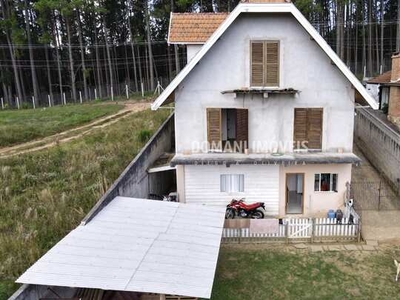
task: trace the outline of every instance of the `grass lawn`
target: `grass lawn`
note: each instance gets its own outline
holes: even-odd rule
[[[85,104],[81,105],[76,105],[58,106],[50,108],[41,109],[17,110],[10,110],[0,111],[0,147],[3,147],[17,144],[58,133],[89,122],[93,120],[116,112],[123,107],[122,105],[110,104]]]
[[[212,300],[236,300],[291,299],[400,299],[400,282],[396,283],[394,279],[395,275],[395,269],[393,261],[394,257],[400,258],[400,246],[391,246],[377,252],[321,252],[311,253],[304,250],[295,251],[283,246],[241,245],[228,245],[221,248],[216,276],[213,289]]]
[[[167,117],[170,111],[162,110],[155,112],[147,110],[122,119],[110,126],[97,130],[74,141],[41,151],[9,158],[0,159],[0,299],[5,299],[18,287],[11,283],[43,254],[71,230],[76,227],[99,198],[140,150],[144,144],[142,140],[143,132],[149,130],[152,134]]]

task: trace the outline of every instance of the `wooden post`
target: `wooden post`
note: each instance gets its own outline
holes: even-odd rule
[[[20,109],[20,105],[18,96],[17,95],[16,100],[17,108]]]
[[[83,101],[82,98],[82,94],[80,90],[79,93],[80,101],[81,105]]]
[[[95,95],[95,100],[97,100],[97,89],[95,87],[94,91]]]
[[[358,222],[358,227],[357,225],[358,231],[357,240],[359,244],[361,241],[361,219],[359,219]]]
[[[63,97],[64,105],[66,105],[66,96],[64,91],[63,93]]]
[[[311,218],[312,225],[311,236],[311,243],[314,243],[315,227],[316,225],[316,220],[315,218]]]
[[[114,101],[114,97],[113,86],[111,86],[111,100]]]
[[[48,102],[50,108],[51,106],[51,99],[49,94],[48,96]]]
[[[286,222],[285,233],[286,240],[286,244],[289,244],[289,221],[287,218]]]
[[[35,102],[35,98],[33,95],[32,98],[33,109],[36,109]]]
[[[1,98],[1,106],[4,111],[4,100],[5,99]]]
[[[239,231],[239,235],[237,236],[239,236],[238,243],[241,244],[242,230],[242,228],[238,228],[237,230]]]
[[[144,85],[142,81],[141,83],[141,88],[142,98],[144,98]]]
[[[129,99],[129,89],[127,84],[126,87],[126,98]]]

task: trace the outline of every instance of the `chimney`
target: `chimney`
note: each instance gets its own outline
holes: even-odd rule
[[[391,86],[390,89],[389,103],[388,120],[390,121],[398,126],[400,126],[400,53],[395,53],[392,57],[391,83],[395,83],[399,84],[398,86],[396,85]]]

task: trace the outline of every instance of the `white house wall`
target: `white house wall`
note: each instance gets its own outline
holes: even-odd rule
[[[279,166],[272,165],[268,166],[242,165],[238,166],[234,165],[229,167],[223,166],[204,166],[188,165],[184,166],[185,188],[184,186],[185,199],[180,199],[188,203],[201,204],[222,206],[226,206],[234,198],[240,198],[245,197],[247,203],[260,202],[265,202],[267,215],[278,215],[279,209]],[[244,193],[228,193],[220,191],[220,174],[244,174]]]
[[[187,54],[187,62],[188,62],[196,55],[203,45],[201,44],[189,44],[186,46]]]
[[[177,152],[192,151],[194,144],[206,141],[206,107],[249,108],[249,141],[251,149],[254,141],[293,141],[294,107],[324,107],[323,124],[323,151],[335,151],[340,148],[351,153],[353,140],[353,123],[354,91],[350,83],[330,61],[326,55],[290,14],[262,14],[254,15],[242,14],[238,18],[186,78],[176,92],[175,118],[176,122],[176,146]],[[293,88],[301,91],[297,97],[289,95],[274,95],[265,100],[258,96],[235,97],[231,94],[222,95],[220,91],[249,87],[250,77],[250,63],[249,52],[251,40],[280,40],[280,60],[281,88]]]

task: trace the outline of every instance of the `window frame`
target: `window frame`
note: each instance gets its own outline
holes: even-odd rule
[[[242,173],[223,173],[225,174],[220,174],[220,192],[223,193],[231,194],[234,193],[244,193],[245,191],[245,175]],[[239,188],[239,190],[232,190],[232,185],[233,184],[229,183],[229,189],[225,188],[225,190],[223,190],[223,184],[222,186],[223,180],[223,179],[225,176],[229,176],[229,182],[232,182],[233,179],[232,176],[237,176],[238,180],[239,178],[239,182],[237,185]]]
[[[314,192],[331,193],[338,193],[338,173],[324,173],[320,172],[322,173],[315,173],[314,176]],[[321,188],[322,181],[321,180],[323,173],[324,175],[328,174],[330,176],[329,183],[329,190],[324,191]],[[316,190],[316,178],[318,175],[318,190]],[[334,177],[336,177],[336,180],[334,180]]]
[[[282,62],[281,59],[281,41],[278,39],[265,39],[267,40],[260,39],[256,39],[254,40],[250,40],[249,53],[250,58],[249,73],[249,86],[252,88],[256,88],[260,89],[263,88],[278,89],[282,86],[281,69]],[[270,43],[277,43],[278,45],[278,62],[277,60],[278,66],[278,85],[270,86],[265,85],[261,86],[253,85],[252,74],[253,59],[252,54],[252,44],[255,43],[263,43],[264,45],[269,42]],[[265,78],[265,74],[266,62],[263,56],[263,82],[265,83],[266,79]],[[265,50],[263,45],[263,52],[265,52]]]

